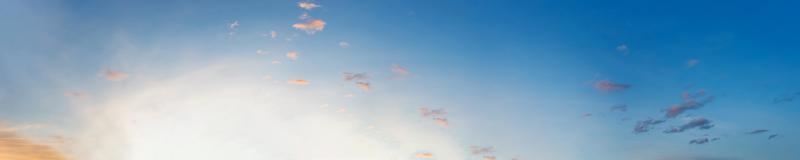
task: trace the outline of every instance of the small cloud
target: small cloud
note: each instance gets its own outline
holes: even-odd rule
[[[359,88],[364,91],[369,91],[371,89],[370,84],[369,82],[357,82],[355,83],[358,87]]]
[[[629,53],[629,49],[628,45],[624,44],[621,44],[617,46],[616,49],[617,51],[622,52],[622,53],[627,55]]]
[[[89,96],[89,94],[85,92],[81,91],[70,91],[63,94],[65,95],[65,96],[73,98],[84,98]]]
[[[270,54],[270,52],[259,49],[257,51],[256,49],[256,54],[259,55],[266,55]]]
[[[691,68],[695,66],[701,62],[697,59],[689,59],[688,61],[687,59],[686,66],[687,68]]]
[[[264,80],[272,80],[273,79],[271,75],[265,75],[261,78]]]
[[[421,109],[420,107],[420,112],[423,117],[442,117],[446,115],[447,114],[445,110],[443,109],[430,109],[426,107],[422,107]]]
[[[271,60],[271,64],[281,64],[282,62],[277,60],[273,60],[272,62]]]
[[[341,41],[338,43],[341,48],[349,48],[350,46],[350,44],[349,43],[344,41]]]
[[[287,81],[287,83],[295,85],[306,85],[310,84],[310,81],[299,79],[295,80],[291,80]]]
[[[395,64],[393,64],[391,70],[395,75],[404,76],[405,76],[410,74],[409,70],[399,65]]]
[[[299,2],[298,5],[298,7],[302,8],[306,10],[313,10],[311,9],[322,7],[321,5],[316,4],[309,2]]]
[[[120,71],[108,70],[103,70],[101,74],[106,80],[113,81],[121,81],[127,79],[129,76],[129,74]]]
[[[759,129],[755,130],[748,132],[748,134],[759,134],[768,132],[768,130],[764,129]]]
[[[292,25],[294,28],[305,31],[308,34],[313,34],[315,33],[323,30],[326,24],[327,23],[320,19],[312,19],[314,20],[309,20],[304,23],[297,23]]]
[[[302,20],[309,19],[311,16],[306,12],[304,12],[301,16],[297,17]]]
[[[291,51],[287,53],[286,56],[288,58],[291,60],[297,60],[299,55],[298,56],[298,52],[294,51]]]
[[[710,120],[708,120],[705,118],[699,117],[701,118],[697,118],[693,119],[689,122],[677,128],[674,127],[670,129],[663,131],[666,133],[678,133],[683,132],[687,130],[695,128],[704,129],[709,129],[713,127],[715,125],[712,125]]]
[[[769,135],[768,140],[775,139],[773,138],[777,138],[780,136],[777,134],[771,134],[773,135]]]
[[[444,118],[434,118],[435,123],[440,126],[443,127],[447,127],[449,126],[449,122],[448,119]]]
[[[613,106],[609,109],[611,113],[612,112],[626,112],[628,110],[628,106],[626,105],[616,105],[614,106]]]
[[[592,115],[592,113],[585,113],[580,116],[583,118],[591,117]]]
[[[702,138],[698,138],[691,140],[690,140],[689,144],[703,144],[719,140],[719,138],[710,138],[704,137]]]
[[[351,81],[364,80],[368,80],[369,78],[368,74],[366,73],[358,73],[344,72],[343,75],[343,79],[346,81]]]
[[[238,20],[235,20],[235,21],[229,24],[228,25],[229,31],[229,35],[231,35],[235,34],[236,29],[241,25],[239,24]]]
[[[713,102],[714,98],[713,96],[707,96],[704,91],[699,91],[696,93],[684,92],[681,97],[685,100],[680,104],[671,106],[670,108],[666,109],[666,117],[673,118],[688,110],[692,110],[700,108],[711,102]]]
[[[653,124],[654,125],[660,124],[666,121],[662,120],[647,119],[647,120],[638,121],[635,126],[634,129],[634,133],[642,133],[647,132],[651,129],[652,129]]]
[[[625,90],[631,87],[629,86],[631,85],[612,82],[608,80],[601,80],[594,83],[594,87],[599,90],[604,91],[612,91]]]
[[[483,160],[494,160],[498,159],[494,156],[488,155],[486,156],[485,157],[484,155]]]
[[[477,146],[470,146],[471,153],[474,155],[481,155],[488,154],[492,154],[494,151],[493,147],[489,146],[485,147]]]
[[[433,154],[429,152],[421,152],[423,153],[419,153],[415,154],[415,158],[419,158],[428,159],[433,158]]]

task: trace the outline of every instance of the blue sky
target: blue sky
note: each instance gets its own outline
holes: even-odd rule
[[[11,1],[0,2],[0,48],[0,118],[7,132],[72,159],[197,159],[219,157],[238,159],[488,159],[493,156],[499,159],[715,159],[798,159],[800,155],[791,149],[800,147],[800,128],[795,127],[800,104],[792,98],[800,96],[799,55],[794,47],[799,41],[796,2],[772,1],[754,3],[745,1],[715,2],[674,1],[666,2],[623,1],[610,2],[550,1],[307,1],[320,7],[306,9],[298,7],[299,1],[237,1],[233,2],[163,1]],[[681,133],[663,133],[699,118],[709,119],[711,128],[690,127]],[[633,132],[637,122],[649,119],[666,121],[641,134]],[[295,26],[316,20],[325,23],[312,33]],[[432,117],[420,115],[420,108],[444,110],[448,113]],[[344,73],[365,73],[368,78],[351,81],[341,79]],[[493,147],[493,153],[471,154],[471,146]],[[672,119],[664,115],[671,108],[685,111]],[[701,106],[690,106],[701,99],[713,96],[713,101]],[[705,93],[700,99],[682,98],[684,93]],[[611,106],[626,105],[626,112],[610,112]],[[69,142],[52,143],[52,137],[65,137]],[[689,144],[695,139],[709,139],[707,144]],[[286,56],[289,52],[299,53],[296,61]],[[0,157],[21,152],[0,151]],[[392,70],[395,65],[403,68],[408,74]],[[446,119],[449,124],[442,126],[437,119]],[[370,83],[367,89],[355,82]],[[310,84],[290,83],[302,79]],[[764,133],[749,133],[758,130],[769,130]],[[306,12],[311,18],[300,18]]]

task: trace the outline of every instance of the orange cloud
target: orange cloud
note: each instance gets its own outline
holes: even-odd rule
[[[290,51],[292,52],[288,52],[286,55],[286,57],[292,60],[297,60],[297,59],[299,56],[297,52],[295,51]]]
[[[433,158],[433,154],[428,152],[423,152],[425,153],[418,153],[414,156],[417,158],[423,158],[428,159]]]
[[[298,5],[298,7],[308,10],[313,10],[311,9],[322,7],[321,5],[316,4],[309,2],[299,2]]]
[[[62,154],[54,147],[46,144],[42,144],[28,138],[19,135],[15,132],[15,129],[8,129],[3,127],[5,126],[0,126],[0,159],[5,160],[67,160],[66,156]]]
[[[444,118],[434,118],[435,123],[440,126],[443,127],[447,127],[449,126],[449,122],[448,119]]]
[[[104,70],[101,74],[106,80],[113,81],[121,81],[127,79],[129,76],[129,74],[119,71],[108,70]]]
[[[306,85],[310,84],[310,82],[306,80],[298,79],[296,80],[289,80],[287,83],[295,85]]]
[[[371,83],[365,82],[356,82],[356,85],[361,89],[364,91],[369,91],[371,89],[370,84]]]
[[[294,28],[305,31],[308,34],[313,34],[319,31],[322,31],[327,23],[320,19],[314,19],[312,20],[307,21],[304,23],[297,23],[292,25]]]

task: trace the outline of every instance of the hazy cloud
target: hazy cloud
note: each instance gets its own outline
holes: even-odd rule
[[[349,48],[350,46],[350,44],[349,43],[344,41],[341,41],[338,43],[341,48]]]
[[[421,158],[428,159],[433,158],[433,154],[429,152],[422,152],[424,153],[419,153],[415,154],[415,158]]]
[[[688,61],[687,59],[686,66],[687,68],[691,68],[695,66],[701,62],[697,59],[689,59]]]
[[[391,70],[395,75],[398,75],[403,76],[408,75],[410,74],[409,70],[399,65],[395,64],[393,64]]]
[[[491,146],[482,147],[480,146],[470,146],[471,154],[476,155],[492,154],[494,152],[494,148]]]
[[[369,82],[356,82],[355,85],[356,83],[357,87],[364,91],[368,91],[372,88],[371,87]]]
[[[106,80],[113,81],[121,81],[127,79],[129,76],[130,75],[124,72],[111,70],[103,70],[101,74]]]
[[[295,51],[291,51],[287,53],[286,56],[288,58],[291,60],[297,60],[299,56],[299,53]]]
[[[624,44],[621,44],[617,46],[616,49],[618,51],[623,53],[624,54],[628,54],[629,52],[629,50],[628,45]]]
[[[628,110],[628,106],[626,105],[616,105],[609,108],[610,112],[626,112]]]
[[[697,118],[693,119],[689,122],[679,127],[674,127],[670,129],[663,131],[666,133],[676,133],[683,132],[687,130],[695,128],[704,129],[709,129],[715,126],[711,124],[711,121],[705,118],[699,117],[701,118]]]
[[[664,122],[664,120],[660,120],[648,119],[646,120],[638,121],[635,126],[634,128],[634,132],[637,133],[641,133],[649,131],[652,127],[654,125],[660,124]]]
[[[753,130],[747,133],[750,134],[759,134],[768,132],[768,130],[764,129],[756,129],[758,130]]]
[[[0,159],[7,160],[67,160],[67,158],[56,149],[56,147],[46,144],[38,142],[29,138],[23,136],[16,132],[15,133],[16,129],[10,129],[0,124]]]
[[[310,84],[310,81],[299,79],[295,80],[291,80],[287,81],[287,83],[295,85],[306,85]]]
[[[367,73],[358,73],[344,72],[343,75],[343,79],[346,81],[357,81],[361,80],[361,81],[370,79]]]

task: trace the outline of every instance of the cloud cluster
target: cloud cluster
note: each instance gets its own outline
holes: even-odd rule
[[[642,133],[647,132],[651,129],[652,129],[653,124],[654,125],[660,124],[666,121],[662,120],[646,119],[648,120],[642,120],[637,122],[634,128],[634,133]]]

